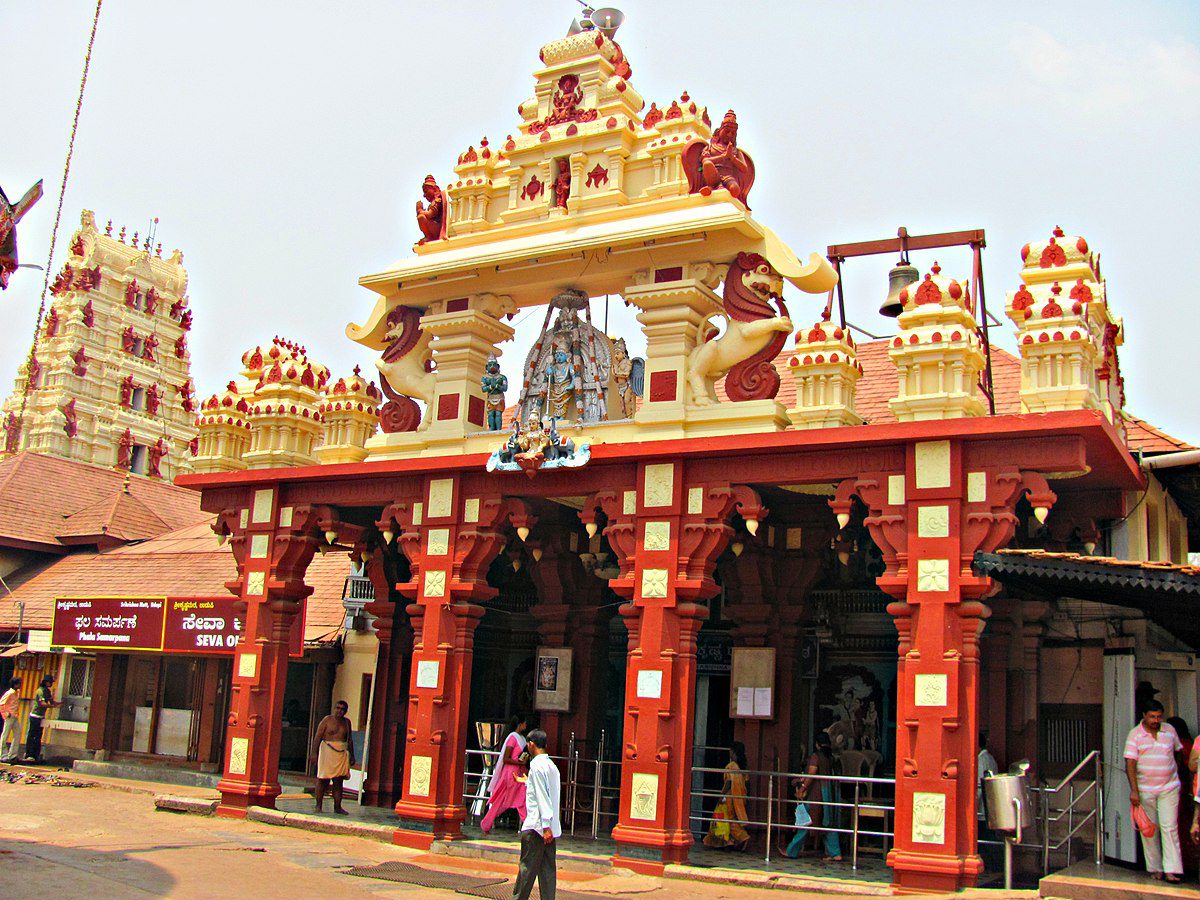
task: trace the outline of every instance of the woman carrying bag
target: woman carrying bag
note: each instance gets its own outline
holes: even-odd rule
[[[713,820],[703,842],[707,846],[717,848],[733,848],[743,851],[747,848],[750,836],[742,823],[749,821],[744,800],[747,796],[746,755],[744,743],[734,741],[730,749],[730,759],[726,766],[721,800],[713,814]]]

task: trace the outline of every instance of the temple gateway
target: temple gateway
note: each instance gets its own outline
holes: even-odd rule
[[[746,745],[749,831],[774,854],[771,824],[791,818],[789,773],[802,772],[815,738],[827,734],[840,768],[836,794],[851,813],[826,812],[825,826],[842,829],[846,858],[875,853],[903,889],[954,889],[975,884],[982,871],[976,801],[976,758],[981,730],[1004,765],[1026,756],[1047,784],[1105,745],[1111,728],[1132,723],[1134,680],[1151,678],[1196,717],[1196,685],[1171,661],[1191,652],[1184,638],[1162,629],[1161,592],[1196,590],[1187,562],[1186,482],[1144,472],[1131,451],[1184,450],[1125,411],[1119,352],[1125,334],[1087,240],[1050,227],[1018,253],[1006,305],[1020,357],[989,347],[980,272],[915,271],[894,296],[896,335],[860,345],[833,306],[846,253],[826,252],[818,221],[792,246],[751,213],[755,184],[773,180],[738,139],[737,97],[644,100],[612,28],[584,27],[542,46],[533,90],[503,140],[475,140],[444,177],[411,172],[417,207],[412,254],[359,280],[376,295],[345,333],[376,356],[381,396],[365,375],[335,389],[298,346],[280,341],[246,361],[243,379],[201,409],[194,470],[177,481],[196,490],[236,559],[235,604],[244,622],[233,660],[219,812],[233,817],[276,799],[290,636],[311,591],[305,576],[315,556],[349,555],[367,600],[352,677],[337,676],[358,715],[368,726],[363,802],[395,808],[395,842],[420,849],[469,836],[485,753],[494,749],[494,721],[535,710],[562,765],[571,832],[611,840],[613,864],[651,873],[687,860],[710,831],[732,742]],[[1118,637],[1093,624],[1078,659],[1045,637],[1063,611],[1053,597],[1074,597],[1137,623]],[[611,295],[636,308],[646,346],[595,325],[591,307]],[[543,327],[526,360],[511,360],[512,316],[533,306]],[[1139,582],[1138,603],[1103,590],[1148,560],[1166,561]],[[1144,654],[1112,664],[1117,643]],[[1111,833],[1130,826],[1116,806]]]

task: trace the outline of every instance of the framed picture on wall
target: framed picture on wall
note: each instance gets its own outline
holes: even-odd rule
[[[539,648],[536,654],[534,674],[535,680],[535,707],[536,711],[559,712],[570,712],[570,706],[572,671],[572,650],[568,648]]]

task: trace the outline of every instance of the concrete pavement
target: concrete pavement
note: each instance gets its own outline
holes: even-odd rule
[[[0,782],[0,894],[11,900],[57,897],[180,897],[185,898],[379,896],[464,898],[464,894],[446,890],[343,875],[346,868],[399,860],[442,872],[462,873],[464,883],[483,873],[512,878],[516,871],[511,865],[425,854],[362,838],[316,833],[252,822],[155,811],[150,787],[125,782],[118,789],[106,784],[83,788]],[[614,870],[607,873],[560,872],[560,889],[597,896],[666,900],[677,897],[751,900],[779,894],[754,888],[669,881]],[[75,781],[96,781],[70,773],[61,773]],[[789,892],[790,896],[815,898],[822,895]]]

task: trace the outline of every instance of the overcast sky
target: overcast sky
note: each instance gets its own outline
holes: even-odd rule
[[[1200,185],[1200,15],[1194,2],[1093,3],[1051,9],[1043,3],[688,2],[623,0],[627,21],[619,33],[639,93],[663,106],[685,89],[716,118],[733,107],[741,125],[739,141],[757,160],[754,211],[802,255],[834,243],[889,237],[901,223],[912,233],[985,228],[987,292],[997,313],[1017,280],[1020,246],[1061,226],[1102,253],[1111,306],[1125,318],[1127,341],[1120,355],[1131,410],[1183,438],[1200,444],[1200,392],[1197,388],[1197,201]],[[230,378],[244,349],[280,333],[308,345],[311,355],[342,375],[358,362],[371,372],[371,354],[343,336],[347,321],[363,321],[374,300],[356,279],[408,255],[418,233],[411,212],[427,172],[446,182],[457,154],[486,134],[495,141],[517,129],[516,105],[531,94],[539,46],[563,34],[578,6],[568,0],[443,3],[105,0],[54,265],[57,270],[82,207],[142,233],[156,215],[164,251],[183,249],[196,325],[190,340],[195,381],[204,397]],[[11,198],[45,177],[47,195],[20,226],[21,260],[44,265],[93,5],[89,0],[10,0],[0,5],[0,79],[5,95],[0,181]],[[41,273],[23,268],[0,299],[0,390],[6,393],[28,348],[42,284]],[[851,261],[845,282],[850,318],[875,331],[889,328],[876,314],[892,259]],[[531,315],[502,361],[513,384],[541,316]],[[609,330],[630,335],[630,349],[645,348],[636,321],[615,301]],[[791,291],[790,307],[798,325],[817,316],[820,300]],[[969,258],[964,252],[939,255],[947,275],[967,276]],[[1012,326],[1005,318],[992,340],[1012,348]],[[933,255],[913,258],[925,270]]]

